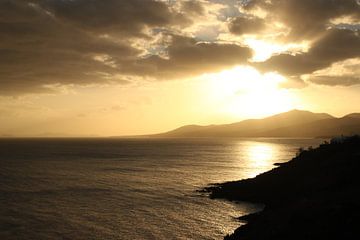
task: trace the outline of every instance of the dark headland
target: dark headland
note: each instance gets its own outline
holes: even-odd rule
[[[254,240],[263,239],[270,240],[274,239],[279,240],[334,239],[360,239],[360,136],[335,139],[330,143],[324,143],[317,148],[299,151],[298,156],[276,168],[250,179],[219,184],[205,188],[204,192],[209,192],[211,198],[220,198],[235,201],[246,201],[265,204],[264,211],[242,217],[248,223],[236,229],[234,233],[224,238],[227,239]]]

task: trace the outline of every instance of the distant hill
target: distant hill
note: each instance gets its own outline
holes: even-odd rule
[[[351,113],[353,114],[349,114],[343,117],[352,118],[360,118],[360,113]]]
[[[360,133],[360,113],[352,113],[341,118],[337,118],[325,113],[314,113],[307,111],[294,110],[287,112],[261,119],[252,119],[230,124],[204,126],[194,125],[187,125],[165,133],[150,135],[150,137],[329,137],[343,134],[346,135]]]

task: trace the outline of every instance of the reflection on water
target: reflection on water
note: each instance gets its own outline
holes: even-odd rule
[[[238,150],[238,154],[239,168],[242,170],[239,173],[240,178],[245,178],[254,177],[260,173],[267,171],[274,167],[274,164],[290,160],[294,156],[297,149],[296,145],[300,146],[302,142],[308,141],[309,143],[318,141],[320,140],[302,139],[256,139],[249,141],[239,141],[237,146]]]
[[[248,157],[248,161],[255,167],[266,165],[268,165],[268,161],[272,159],[274,157],[275,153],[278,149],[275,147],[269,144],[262,143],[258,143],[254,142],[254,144],[250,146],[246,149]]]
[[[320,140],[278,139],[147,139],[130,140],[100,139],[84,140],[0,140],[0,227],[0,239],[221,239],[241,224],[233,219],[254,210],[254,206],[248,204],[236,205],[229,202],[213,200],[197,194],[196,190],[211,183],[236,180],[251,177],[273,167],[273,163],[286,161],[295,155],[296,149],[320,143]]]

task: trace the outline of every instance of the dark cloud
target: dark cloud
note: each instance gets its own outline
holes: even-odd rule
[[[271,21],[277,21],[281,22],[291,29],[287,36],[288,39],[294,41],[300,41],[306,39],[311,39],[326,29],[333,19],[346,16],[358,21],[360,20],[360,5],[357,0],[278,0],[254,0],[250,1],[246,1],[245,9],[249,9],[260,8],[268,13],[267,18]]]
[[[217,43],[197,42],[194,38],[179,36],[172,36],[172,40],[167,49],[167,57],[153,56],[137,61],[130,70],[136,72],[142,71],[144,75],[155,76],[161,78],[177,78],[181,76],[186,76],[200,74],[206,72],[212,72],[220,70],[225,67],[247,63],[247,60],[252,56],[252,52],[249,48],[240,46],[233,44],[223,44]]]
[[[318,70],[330,67],[333,63],[360,56],[360,36],[359,32],[345,29],[330,29],[325,32],[323,37],[313,43],[312,47],[307,52],[294,55],[288,54],[282,54],[272,57],[267,61],[254,64],[257,68],[266,71],[275,71],[289,77],[298,77],[304,74],[310,74]]]
[[[327,75],[323,76],[319,75],[321,76],[312,76],[307,80],[316,84],[322,85],[337,86],[348,86],[360,84],[360,76],[325,76]]]
[[[193,1],[189,0],[182,3],[182,10],[185,14],[202,15],[203,15],[205,11],[204,7],[202,3],[198,1]]]
[[[229,29],[232,33],[241,35],[244,34],[258,33],[263,30],[265,29],[266,25],[265,20],[254,16],[240,16],[231,20],[229,25]]]
[[[55,18],[49,13],[26,1],[1,1],[0,6],[0,82],[1,86],[0,91],[1,95],[34,92],[42,92],[50,90],[49,85],[64,84],[85,84],[102,82],[107,81],[102,74],[115,74],[117,70],[101,62],[94,60],[94,56],[101,54],[104,55],[118,55],[125,59],[133,57],[140,52],[124,42],[115,42],[109,39],[83,31],[70,25],[64,23]]]
[[[113,82],[126,85],[129,81],[122,81],[130,76],[143,77],[147,76],[162,79],[169,79],[192,76],[206,72],[212,72],[240,64],[247,64],[253,53],[249,48],[234,43],[200,42],[195,37],[181,36],[180,27],[188,26],[198,16],[206,14],[204,2],[186,1],[175,4],[171,1],[115,0],[36,0],[32,1],[18,0],[1,0],[0,8],[0,95],[15,95],[32,92],[34,93],[54,91],[54,86],[98,84]],[[274,56],[265,62],[254,64],[263,71],[277,71],[293,79],[298,79],[301,74],[308,74],[327,67],[335,62],[359,56],[359,33],[354,29],[327,29],[329,21],[335,17],[348,16],[359,19],[359,4],[350,0],[306,0],[302,1],[288,0],[279,0],[267,1],[253,0],[245,7],[249,9],[258,6],[269,12],[269,17],[262,19],[249,15],[233,16],[228,29],[235,34],[258,33],[265,29],[270,20],[280,20],[291,28],[290,38],[307,39],[308,33],[316,39],[308,52],[295,55],[285,54]],[[161,46],[146,46],[162,36],[166,36]]]
[[[172,24],[178,24],[182,25],[188,22],[187,18],[181,13],[173,11],[165,2],[155,1],[131,0],[108,0],[104,1],[98,0],[80,0],[70,1],[48,0],[41,0],[37,3],[43,8],[54,14],[58,18],[68,23],[90,31],[102,33],[120,33],[123,35],[139,35],[146,26],[151,27],[164,26]]]
[[[165,27],[187,21],[181,12],[177,13],[170,7],[163,2],[154,1],[126,0],[89,1],[79,0],[70,1],[46,0],[30,2],[18,0],[0,1],[0,95],[14,95],[31,92],[37,93],[53,91],[55,86],[116,82],[120,84],[125,84],[121,75],[149,76],[158,77],[176,78],[180,76],[187,76],[204,71],[213,71],[222,67],[244,62],[250,57],[250,50],[236,45],[211,43],[197,43],[195,39],[188,37],[173,36],[171,43],[164,42],[163,48],[168,52],[168,58],[164,59],[156,55],[145,57],[140,57],[145,49],[137,49],[133,44],[136,40],[144,37],[143,29],[147,27]],[[200,4],[189,2],[184,2],[181,8],[201,14],[203,8]],[[153,36],[146,36],[146,40]]]
[[[288,28],[281,34],[278,32],[273,32],[279,41],[286,43],[291,42],[301,42],[305,40],[313,41],[308,52],[290,53],[283,53],[272,57],[266,61],[261,63],[254,63],[254,66],[263,71],[275,71],[287,77],[292,86],[298,85],[303,86],[301,75],[306,74],[311,74],[316,71],[327,68],[337,62],[356,57],[360,57],[360,40],[359,33],[360,11],[360,3],[356,0],[251,0],[249,1],[242,1],[242,6],[245,12],[252,13],[253,10],[260,10],[266,13],[264,19],[255,17],[249,18],[244,15],[233,19],[229,24],[229,28],[232,33],[240,35],[249,33],[258,34],[261,36],[261,32],[266,29],[268,33],[272,28],[270,23],[279,22],[283,24]],[[341,77],[323,77],[314,77],[312,82],[324,84],[339,85],[346,85],[357,83],[357,78],[349,77],[345,77],[342,84],[340,81]],[[269,22],[268,26],[265,25]]]
[[[353,85],[360,84],[360,69],[359,65],[360,61],[360,58],[354,58],[332,64],[332,66],[323,70],[317,71],[313,74],[308,76],[306,80],[313,83],[317,84],[335,86],[348,86]]]
[[[185,75],[231,64],[242,62],[250,56],[250,50],[234,45],[198,43],[193,39],[189,38],[174,37],[172,43],[167,47],[168,59],[163,59],[156,55],[145,58],[138,57],[142,50],[132,47],[132,37],[143,37],[143,28],[148,27],[162,27],[174,24],[180,24],[188,22],[181,13],[177,13],[163,2],[133,0],[125,1],[86,1],[82,0],[68,1],[47,0],[30,2],[26,1],[15,0],[13,1],[1,1],[0,6],[0,67],[0,95],[13,95],[30,92],[47,92],[52,91],[52,86],[61,85],[100,83],[112,82],[116,81],[115,76],[123,74],[157,76],[172,76]],[[192,2],[184,2],[181,10],[201,14],[203,10],[200,4]],[[123,83],[120,78],[119,83]],[[115,39],[112,34],[116,35]]]

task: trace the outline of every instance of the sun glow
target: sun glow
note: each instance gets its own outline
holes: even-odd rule
[[[254,144],[248,148],[248,156],[251,161],[252,161],[254,166],[261,166],[265,164],[267,162],[273,159],[274,152],[273,148],[269,145],[263,144]]]
[[[248,173],[249,177],[254,177],[259,173],[267,170],[273,167],[273,164],[278,161],[278,157],[279,151],[278,146],[272,144],[261,142],[250,141],[243,144],[241,149],[245,149],[245,151],[241,154],[245,154],[245,159],[247,159]]]
[[[264,61],[271,57],[271,56],[275,54],[279,54],[285,52],[304,52],[308,51],[309,47],[309,42],[303,41],[305,42],[299,43],[293,43],[283,44],[267,42],[262,40],[249,38],[245,40],[246,45],[252,48],[254,52],[254,57],[253,55],[252,61],[256,62],[260,61]]]
[[[236,115],[242,117],[261,117],[275,113],[287,111],[295,107],[293,97],[288,90],[279,88],[279,84],[287,80],[278,74],[273,73],[261,74],[255,68],[238,66],[232,69],[223,71],[216,74],[207,75],[206,78],[210,80],[209,96],[212,101],[216,101],[221,103],[219,107],[228,114]]]

